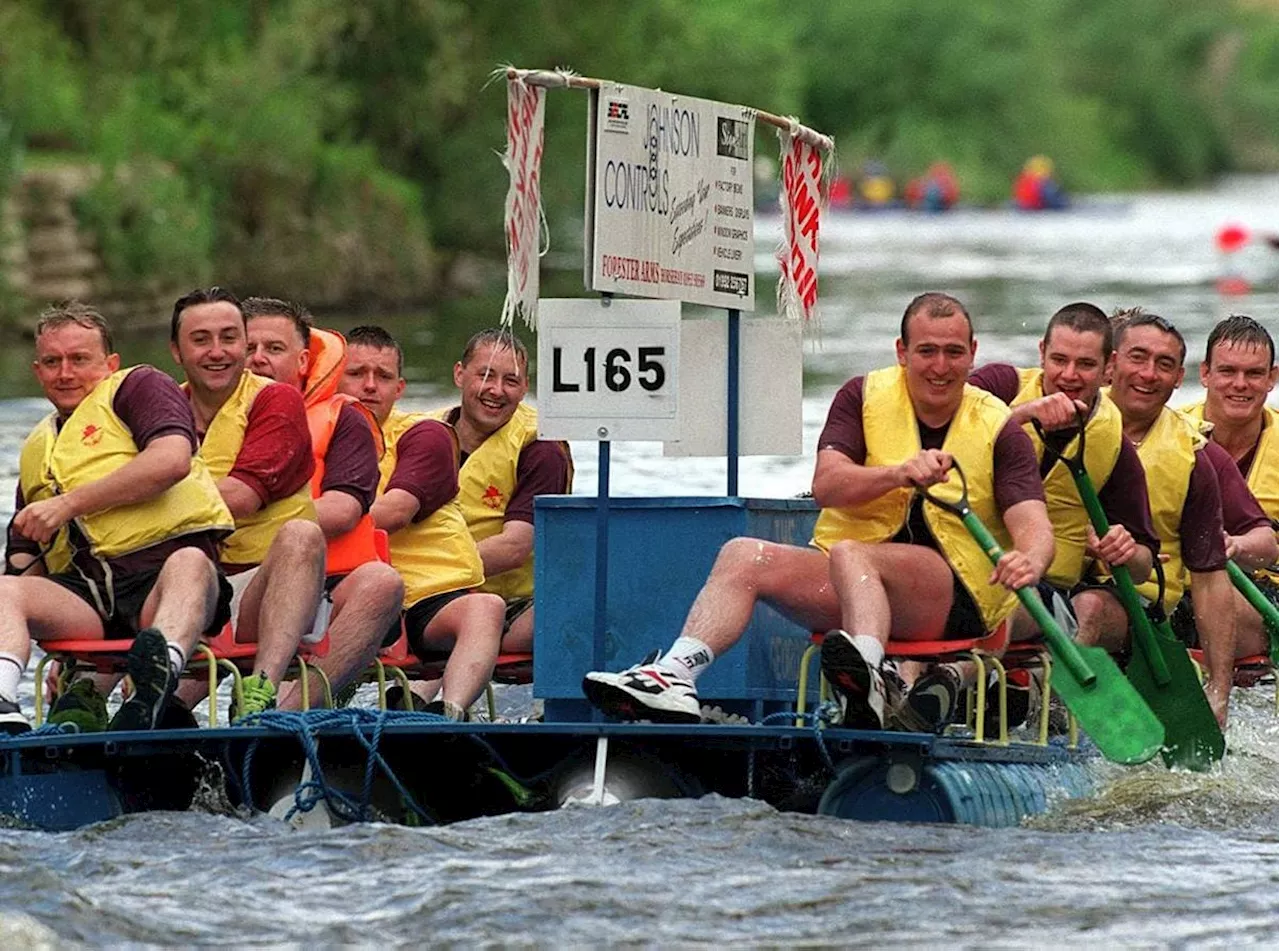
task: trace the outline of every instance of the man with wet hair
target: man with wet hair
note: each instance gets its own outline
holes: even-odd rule
[[[381,425],[385,448],[381,461],[378,496],[370,511],[375,525],[389,534],[391,562],[404,580],[404,624],[409,646],[424,661],[446,656],[441,699],[432,709],[451,719],[462,720],[490,680],[502,636],[505,607],[502,597],[478,590],[485,579],[481,558],[458,503],[458,437],[450,425],[426,415],[405,412],[394,407],[405,388],[402,351],[394,338],[383,328],[365,325],[349,332],[346,364],[339,386],[340,392],[360,400]]]
[[[1262,646],[1245,630],[1237,637],[1235,596],[1225,569],[1227,559],[1224,526],[1253,540],[1270,525],[1227,454],[1204,438],[1191,420],[1166,406],[1184,378],[1185,342],[1177,327],[1161,316],[1134,309],[1112,318],[1117,350],[1108,395],[1120,411],[1126,436],[1136,445],[1145,470],[1153,525],[1160,540],[1165,584],[1161,609],[1170,614],[1182,597],[1189,576],[1196,629],[1204,646],[1207,670],[1206,694],[1220,724],[1225,728],[1236,656],[1260,652]],[[1114,652],[1129,648],[1129,619],[1114,597],[1101,590],[1083,591],[1074,600],[1079,626],[1077,637],[1083,644],[1099,644]],[[1139,585],[1139,592],[1151,603],[1160,595],[1156,580]]]
[[[507,604],[503,651],[527,652],[533,649],[533,594],[534,497],[544,494],[566,494],[572,491],[572,463],[568,443],[537,439],[537,411],[523,402],[529,387],[527,349],[509,328],[484,329],[470,338],[453,370],[453,380],[460,393],[460,403],[435,415],[455,428],[461,448],[458,500],[484,565],[485,581],[480,590],[500,595]]]
[[[1091,303],[1077,302],[1064,306],[1051,317],[1039,346],[1039,367],[1020,369],[1001,363],[988,364],[970,376],[970,383],[1000,398],[1012,407],[1012,419],[1024,427],[1039,456],[1049,515],[1055,534],[1055,558],[1038,587],[1042,600],[1068,632],[1076,627],[1072,599],[1095,557],[1107,565],[1124,564],[1138,582],[1148,578],[1160,544],[1151,521],[1145,475],[1136,447],[1124,434],[1120,412],[1111,401],[1100,397],[1101,387],[1113,361],[1112,327],[1106,313]],[[1084,416],[1085,466],[1111,528],[1098,539],[1070,473],[1047,448],[1033,425],[1038,423],[1052,449],[1070,456],[1078,451],[1079,417]],[[943,708],[943,703],[928,704],[931,693],[955,704],[955,678],[944,665],[922,680],[908,697],[908,707]],[[1013,671],[1009,693],[1009,722],[1023,722],[1032,696],[1026,671]],[[1024,608],[1019,607],[1010,630],[1013,641],[1036,637],[1039,629]],[[1104,596],[1116,598],[1109,589]]]
[[[1271,533],[1255,530],[1242,533],[1227,526],[1226,555],[1251,572],[1255,582],[1275,604],[1277,600],[1277,544],[1275,530],[1280,511],[1277,497],[1280,492],[1280,413],[1266,402],[1277,381],[1275,341],[1267,328],[1249,316],[1232,315],[1219,322],[1210,333],[1198,375],[1207,395],[1203,401],[1184,407],[1180,410],[1203,425],[1212,444],[1221,448],[1234,464],[1271,525]],[[1237,618],[1243,640],[1253,644],[1264,636],[1261,617],[1238,595]],[[1174,614],[1175,628],[1185,635],[1192,634],[1192,616],[1185,598]]]
[[[74,301],[44,312],[36,326],[35,376],[55,410],[29,434],[22,448],[15,514],[8,528],[5,577],[0,578],[0,732],[19,732],[29,728],[17,705],[17,687],[29,656],[31,638],[133,639],[126,664],[135,689],[110,722],[110,729],[151,729],[156,725],[190,653],[202,634],[216,632],[226,621],[231,590],[216,566],[218,541],[233,529],[232,517],[197,451],[198,442],[191,407],[175,382],[165,374],[145,364],[121,370],[106,320],[94,309]],[[75,682],[56,703],[50,719],[75,721],[82,729],[102,729],[106,724],[106,704],[89,677]]]
[[[323,637],[323,618],[316,624],[324,576],[325,539],[317,521],[309,485],[314,468],[304,404],[298,389],[252,373],[246,368],[247,336],[245,316],[238,299],[230,291],[215,287],[193,291],[175,301],[171,322],[171,355],[185,372],[187,392],[201,441],[199,450],[235,520],[235,532],[223,543],[220,560],[233,585],[232,624],[237,641],[257,643],[253,673],[243,683],[243,705],[234,712],[240,717],[274,708],[279,684],[303,638],[316,641]],[[200,685],[184,686],[181,694],[189,702],[199,695]]]
[[[812,495],[822,507],[812,547],[787,546],[754,538],[731,539],[723,548],[678,637],[665,655],[619,672],[588,672],[582,686],[588,698],[605,712],[628,719],[694,723],[701,718],[695,678],[741,637],[760,599],[808,630],[828,630],[822,649],[822,668],[839,697],[845,727],[881,729],[887,715],[882,665],[888,640],[983,636],[1011,614],[1017,602],[1012,590],[1038,581],[1053,558],[1053,539],[1032,444],[1003,403],[966,383],[976,349],[969,314],[957,298],[929,292],[913,299],[904,312],[895,365],[848,381],[835,396],[819,441]],[[924,502],[919,489],[959,481],[948,473],[955,460],[968,477],[971,506],[1007,550],[995,569],[956,516]]]
[[[328,622],[312,625],[329,631],[330,650],[311,664],[324,673],[335,689],[342,687],[373,661],[385,633],[398,619],[404,587],[396,570],[377,558],[374,524],[369,513],[378,486],[381,431],[371,413],[354,398],[336,393],[345,363],[345,342],[339,333],[312,327],[311,315],[303,305],[278,299],[255,297],[243,301],[248,337],[248,370],[267,378],[298,388],[303,394],[315,465],[310,487],[320,527],[327,542],[325,593],[319,613]],[[301,690],[285,688],[278,705],[285,709],[301,706]]]

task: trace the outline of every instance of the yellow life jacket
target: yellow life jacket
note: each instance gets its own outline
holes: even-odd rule
[[[238,520],[233,534],[224,542],[220,559],[223,564],[248,567],[260,564],[265,558],[272,541],[282,525],[292,519],[317,520],[309,484],[305,484],[292,494],[263,506],[253,513]],[[257,394],[274,381],[245,370],[235,390],[214,416],[205,435],[199,452],[215,481],[225,478],[230,472],[243,444],[249,413]]]
[[[1053,466],[1043,480],[1048,513],[1055,535],[1055,558],[1045,574],[1046,579],[1058,586],[1068,588],[1080,582],[1085,569],[1087,536],[1090,522],[1073,479],[1066,466],[1059,463]],[[1118,409],[1109,399],[1098,398],[1094,411],[1086,423],[1086,447],[1084,465],[1096,490],[1100,490],[1110,477],[1120,453],[1123,435],[1122,419]],[[1037,369],[1018,369],[1020,388],[1011,405],[1018,406],[1043,397],[1043,370]],[[1037,459],[1043,459],[1044,445],[1030,423],[1024,426],[1036,449]],[[1064,455],[1070,456],[1078,450],[1078,436],[1065,447]]]
[[[114,411],[113,400],[122,382],[135,367],[117,371],[96,386],[58,429],[54,413],[42,420],[25,440],[20,456],[20,483],[25,504],[35,502],[99,481],[127,464],[140,453],[129,429]],[[230,532],[235,525],[203,461],[194,455],[188,475],[152,499],[84,515],[74,520],[95,558],[105,559],[119,557],[183,535],[207,531]],[[69,569],[72,551],[65,527],[44,559],[48,572],[58,573]]]
[[[390,562],[400,573],[405,583],[404,607],[409,607],[422,599],[460,589],[477,587],[484,582],[483,566],[474,540],[468,530],[456,497],[422,521],[412,522],[389,536]],[[382,427],[386,450],[380,462],[379,496],[384,492],[396,466],[399,439],[419,422],[433,419],[429,415],[408,413],[393,409]],[[456,433],[446,423],[440,423],[447,428],[454,441],[456,463],[458,450]]]
[[[1180,524],[1197,453],[1205,444],[1205,439],[1190,420],[1166,406],[1136,448],[1145,471],[1153,525],[1161,544],[1160,553],[1170,558],[1163,566],[1165,589],[1162,605],[1166,613],[1171,613],[1185,590],[1184,564],[1181,548]],[[1153,573],[1152,579],[1137,586],[1139,593],[1153,602],[1158,594],[1158,586]],[[1103,392],[1109,399],[1110,389],[1104,388]]]
[[[994,442],[1009,415],[1009,407],[992,395],[966,384],[961,404],[951,421],[942,449],[957,458],[968,480],[970,507],[1006,550],[1012,544],[996,506],[994,495]],[[896,366],[868,373],[863,385],[863,425],[867,466],[897,466],[921,452],[918,422],[906,386],[904,369]],[[1005,587],[986,583],[993,566],[958,517],[925,502],[923,514],[940,552],[973,598],[989,631],[994,628],[1016,608],[1016,596]],[[814,544],[826,553],[837,542],[848,538],[875,544],[893,538],[908,518],[915,490],[902,487],[856,506],[822,509],[815,529]],[[953,502],[959,498],[959,478],[955,476],[930,490],[939,497]]]
[[[537,439],[537,413],[533,408],[521,403],[509,421],[487,438],[462,464],[459,475],[460,485],[458,500],[472,536],[477,543],[502,532],[508,503],[517,486],[517,464],[522,450]],[[532,551],[522,564],[498,575],[487,578],[481,590],[498,594],[508,601],[531,597],[533,593],[533,556]],[[433,412],[435,418],[448,422],[455,408]],[[571,492],[572,470],[571,464],[568,483],[562,491]]]
[[[1280,517],[1280,433],[1280,413],[1273,407],[1265,406],[1262,420],[1263,426],[1246,480],[1249,488],[1265,514],[1275,523]],[[1200,402],[1182,408],[1178,411],[1200,424],[1206,424],[1204,416],[1205,402]],[[1280,580],[1275,572],[1259,571],[1256,575],[1269,577],[1273,582]]]

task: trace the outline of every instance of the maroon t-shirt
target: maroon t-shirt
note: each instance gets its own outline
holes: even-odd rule
[[[1122,524],[1138,544],[1144,545],[1155,555],[1160,549],[1150,512],[1146,475],[1136,448],[1128,438],[1122,435],[1121,448],[1109,478],[1100,486],[1095,486],[1098,497],[1109,524]],[[969,382],[1011,405],[1021,388],[1017,369],[1009,364],[992,363],[980,368],[970,376]],[[1075,429],[1047,433],[1047,437],[1056,449],[1063,449],[1074,436]],[[1045,452],[1041,460],[1040,471],[1042,477],[1047,476],[1057,462],[1051,452]]]
[[[151,366],[140,365],[127,375],[118,388],[112,402],[113,411],[130,432],[139,451],[159,437],[174,435],[186,435],[194,452],[198,446],[196,426],[190,403],[185,393],[171,377]],[[187,547],[198,547],[216,562],[218,541],[221,533],[209,531],[169,540],[109,561],[113,575],[123,576],[159,568],[173,551]],[[75,562],[92,577],[101,576],[101,566],[89,555],[87,542],[72,523],[70,528]],[[6,551],[6,556],[22,552],[36,556],[41,548],[35,542],[15,534],[11,522],[9,526]],[[15,500],[15,513],[23,508],[25,503],[19,483]],[[64,420],[58,418],[59,430]]]
[[[534,520],[534,498],[540,495],[563,494],[570,491],[570,451],[567,444],[548,440],[536,440],[522,449],[517,461],[516,486],[509,500],[504,515],[504,521],[522,521],[532,524]]]
[[[454,438],[446,425],[436,420],[423,420],[413,426],[400,437],[396,446],[396,464],[385,490],[401,489],[413,495],[420,506],[411,521],[420,522],[428,518],[439,508],[457,496],[459,486]]]
[[[1205,446],[1203,452],[1213,465],[1218,478],[1221,499],[1224,529],[1231,535],[1242,535],[1255,528],[1263,526],[1270,527],[1270,520],[1250,490],[1244,477],[1228,452],[1218,444],[1211,441]]]
[[[993,451],[994,493],[997,509],[1002,513],[1014,505],[1027,500],[1044,500],[1043,484],[1039,475],[1033,444],[1021,427],[1009,421],[997,435]],[[863,392],[863,377],[854,377],[836,393],[818,442],[818,449],[836,449],[861,466],[866,462],[866,448],[862,420]],[[949,427],[931,428],[916,420],[923,449],[941,449]]]
[[[309,482],[315,468],[305,407],[301,393],[296,387],[280,383],[271,383],[258,392],[249,410],[242,444],[228,476],[244,483],[258,495],[264,506],[292,495]]]
[[[376,446],[367,417],[351,404],[344,404],[340,411],[325,456],[324,474],[321,483],[321,492],[339,491],[350,495],[359,502],[362,514],[367,513],[375,497],[380,476]]]
[[[1225,569],[1226,563],[1222,498],[1216,466],[1212,452],[1201,451],[1196,453],[1196,459],[1190,478],[1179,525],[1182,557],[1187,571],[1206,572]],[[1234,464],[1226,452],[1228,467],[1234,468]]]

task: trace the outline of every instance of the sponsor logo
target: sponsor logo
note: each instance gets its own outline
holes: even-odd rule
[[[499,510],[505,501],[502,492],[495,486],[490,484],[483,493],[481,500],[486,506],[494,510]]]
[[[82,430],[81,440],[84,445],[89,446],[95,446],[99,444],[103,436],[103,430],[99,427],[93,424],[89,424]]]
[[[624,100],[610,98],[605,100],[605,121],[604,125],[605,131],[625,133],[629,131],[629,103]]]
[[[738,120],[721,116],[717,118],[717,155],[733,158],[745,161],[749,158],[749,125],[746,121]]]
[[[713,273],[713,290],[716,292],[731,293],[745,298],[749,290],[749,276],[744,273],[725,271],[716,269]]]

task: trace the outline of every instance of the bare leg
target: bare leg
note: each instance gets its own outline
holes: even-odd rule
[[[1235,592],[1234,598],[1236,606],[1236,632],[1235,655],[1236,659],[1267,653],[1269,649],[1269,639],[1262,618],[1248,601],[1239,592]]]
[[[484,690],[491,677],[500,642],[506,604],[500,596],[486,593],[472,593],[450,602],[431,619],[422,634],[423,643],[438,649],[451,649],[443,677],[443,700],[456,704],[463,710],[468,709]]]
[[[941,637],[951,607],[953,584],[951,569],[939,553],[922,546],[890,543],[870,544],[843,540],[831,549],[831,578],[840,599],[843,627],[848,633],[870,635],[886,644],[891,638],[902,640],[928,640]]]
[[[167,558],[155,584],[144,603],[139,620],[139,628],[154,627],[159,629],[168,641],[179,646],[186,658],[212,621],[217,603],[218,586],[216,569],[208,557],[195,548],[184,548],[176,551]]]
[[[1105,589],[1087,589],[1076,595],[1072,602],[1078,625],[1076,641],[1087,646],[1100,646],[1112,653],[1124,652],[1130,641],[1128,614],[1116,596]]]
[[[757,600],[764,600],[792,620],[811,630],[824,630],[838,626],[840,621],[840,605],[831,582],[827,556],[818,550],[784,545],[753,538],[736,538],[723,545],[709,576],[689,612],[681,634],[699,640],[720,656],[737,642],[748,625]]]
[[[503,637],[501,643],[501,651],[505,653],[529,653],[533,651],[533,624],[535,605],[531,605],[515,619]]]
[[[324,578],[325,543],[323,533],[315,522],[292,520],[283,525],[273,541],[257,575],[245,591],[237,621],[236,638],[242,642],[258,642],[253,674],[263,673],[274,684],[278,684],[294,656],[301,637],[310,631],[321,596]]]
[[[335,689],[340,688],[372,662],[387,631],[398,616],[403,596],[403,583],[396,569],[383,562],[369,562],[358,567],[339,583],[332,593],[333,609],[329,628],[330,650],[326,657],[315,659],[311,665],[324,672]],[[282,689],[278,705],[281,709],[298,709],[301,705],[301,691],[295,683]],[[320,677],[314,674],[309,691],[314,698],[321,688]]]
[[[1237,605],[1240,603],[1225,570],[1208,572],[1191,572],[1192,602],[1196,624],[1207,667],[1205,692],[1220,726],[1226,727],[1230,692],[1234,681],[1234,663],[1237,656]]]

